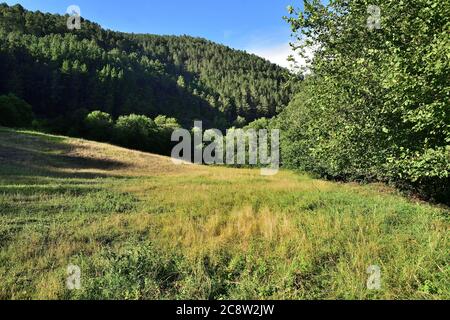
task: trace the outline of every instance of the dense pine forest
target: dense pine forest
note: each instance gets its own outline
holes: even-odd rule
[[[183,36],[132,35],[103,29],[97,24],[83,19],[81,30],[67,30],[67,16],[55,15],[28,11],[19,5],[11,6],[0,4],[0,94],[13,94],[30,104],[36,117],[43,120],[55,132],[77,134],[81,129],[78,125],[89,111],[99,110],[110,114],[113,118],[134,113],[154,118],[159,115],[174,117],[183,125],[191,126],[194,119],[204,120],[206,126],[224,128],[234,125],[241,126],[257,118],[274,116],[289,102],[292,91],[288,71],[261,58],[198,38]]]

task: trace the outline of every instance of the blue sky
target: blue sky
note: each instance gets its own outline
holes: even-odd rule
[[[96,22],[108,29],[126,32],[179,35],[184,34],[202,37],[227,45],[234,48],[246,50],[264,57],[275,63],[287,66],[286,59],[289,54],[290,29],[288,24],[281,17],[287,14],[286,9],[288,5],[299,6],[301,1],[297,0],[126,0],[37,0],[5,1],[9,4],[19,3],[27,9],[64,14],[70,5],[79,5],[83,17]]]

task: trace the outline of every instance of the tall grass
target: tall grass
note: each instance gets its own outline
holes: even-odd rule
[[[187,166],[174,168],[168,159],[81,140],[48,138],[42,135],[2,130],[0,134],[0,280],[0,299],[309,299],[448,299],[450,290],[449,249],[449,209],[409,200],[381,185],[340,184],[311,179],[307,176],[283,170],[275,177],[261,177],[258,170]],[[81,290],[66,289],[66,268],[71,263],[81,268]],[[368,290],[366,283],[368,278],[367,267],[377,264],[381,269],[381,290]]]

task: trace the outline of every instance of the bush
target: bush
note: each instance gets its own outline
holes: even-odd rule
[[[238,116],[234,122],[233,121],[233,126],[237,128],[241,128],[245,126],[247,122],[245,118],[241,116]]]
[[[316,49],[311,67],[311,76],[305,81],[300,93],[283,112],[278,120],[283,130],[282,148],[283,162],[289,166],[315,172],[324,177],[346,180],[387,181],[403,187],[412,187],[427,197],[436,199],[449,192],[448,182],[450,170],[449,152],[450,132],[450,110],[449,106],[450,82],[450,64],[445,62],[450,53],[450,39],[447,32],[450,19],[448,7],[442,6],[438,0],[395,2],[381,0],[376,3],[382,13],[380,30],[367,27],[367,11],[370,1],[356,0],[351,2],[339,1],[308,6],[303,13],[290,9],[295,16],[288,19],[302,44]]]
[[[170,155],[172,149],[175,144],[171,140],[171,136],[174,130],[181,127],[178,122],[175,118],[169,118],[165,116],[161,115],[156,117],[154,121],[157,127],[158,134],[154,146],[153,151],[159,153],[159,154]]]
[[[86,116],[85,121],[88,139],[89,138],[100,141],[106,141],[110,140],[113,126],[113,121],[111,116],[107,113],[99,111],[93,111]]]
[[[162,115],[158,115],[154,120],[155,124],[159,127],[158,128],[162,130],[167,129],[170,131],[174,130],[175,129],[180,128],[180,126],[178,122],[175,118],[167,118],[169,117]]]
[[[157,127],[154,121],[147,117],[142,115],[131,114],[131,115],[119,117],[114,128],[115,133],[114,136],[115,142],[125,147],[126,147],[148,151],[152,151],[154,148],[154,140],[157,133]]]
[[[12,94],[0,96],[0,125],[8,127],[31,127],[33,119],[32,107],[28,103]]]
[[[269,130],[271,127],[271,120],[264,117],[255,120],[243,128],[247,130],[249,129],[260,130],[266,129],[267,130]]]

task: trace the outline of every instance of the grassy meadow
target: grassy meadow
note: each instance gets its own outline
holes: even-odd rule
[[[336,183],[317,180],[303,174],[283,170],[273,177],[262,177],[258,169],[238,169],[189,165],[176,166],[167,158],[94,142],[30,132],[0,129],[0,299],[446,299],[450,298],[449,210],[403,197],[395,191],[381,184],[364,185]],[[81,290],[66,289],[66,268],[70,263],[81,267]],[[367,267],[377,264],[381,269],[381,290],[367,290]]]

